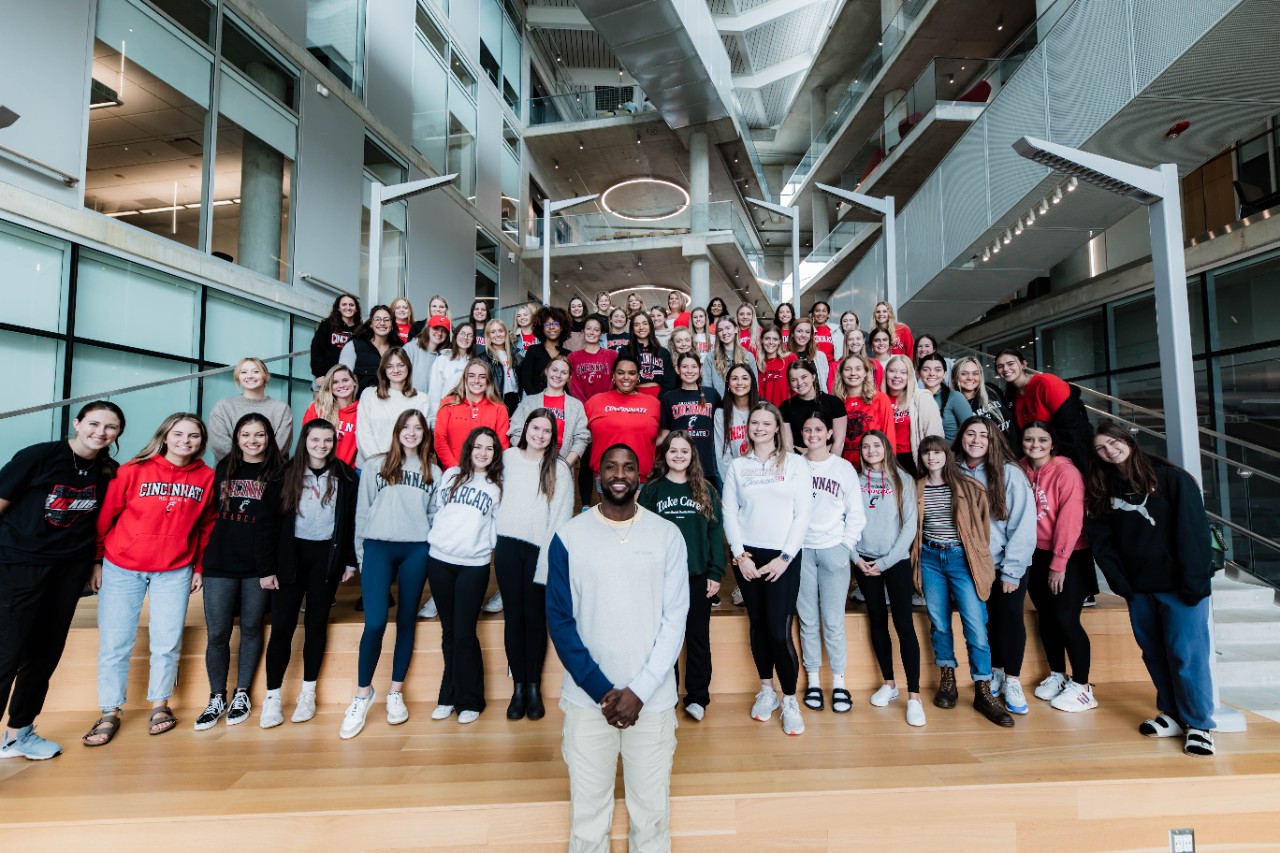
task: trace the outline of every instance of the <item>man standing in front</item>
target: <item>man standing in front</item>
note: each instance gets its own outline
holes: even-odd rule
[[[566,670],[560,704],[564,714],[562,750],[570,774],[570,853],[608,853],[614,803],[614,784],[618,755],[622,756],[631,853],[670,851],[670,780],[675,747],[677,687],[673,670],[683,641],[688,602],[686,546],[677,526],[635,504],[640,476],[637,453],[625,444],[614,444],[601,457],[602,503],[566,523],[557,531],[547,550],[547,612],[550,637]]]

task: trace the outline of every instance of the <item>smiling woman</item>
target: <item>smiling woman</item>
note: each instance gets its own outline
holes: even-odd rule
[[[232,450],[233,425],[247,414],[258,413],[270,422],[275,432],[275,438],[281,450],[287,453],[292,443],[293,416],[289,406],[285,402],[272,399],[266,395],[266,388],[271,375],[263,361],[254,357],[245,357],[237,364],[234,374],[236,384],[242,391],[241,395],[217,401],[210,414],[209,444],[215,459],[220,460],[226,457]]]

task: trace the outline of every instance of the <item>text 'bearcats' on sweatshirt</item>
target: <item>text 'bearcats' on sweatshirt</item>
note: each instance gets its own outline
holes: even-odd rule
[[[725,531],[732,555],[741,555],[747,546],[778,551],[794,556],[798,555],[809,525],[813,502],[811,478],[806,460],[797,454],[782,452],[779,459],[762,460],[753,453],[734,460],[724,476],[722,501]]]
[[[813,508],[803,545],[807,548],[824,549],[843,544],[854,554],[862,531],[866,523],[857,472],[849,462],[834,454],[820,462],[808,461],[812,484]]]
[[[454,482],[462,475],[459,468],[451,467],[442,476],[434,500],[436,510],[432,528],[427,538],[432,557],[443,562],[459,566],[475,566],[488,565],[497,539],[496,520],[497,508],[503,494],[498,486],[487,479],[485,473],[476,473],[454,490]]]
[[[1065,457],[1053,457],[1036,472],[1024,459],[1020,464],[1032,486],[1037,516],[1037,548],[1052,551],[1051,571],[1066,571],[1068,561],[1073,551],[1088,547],[1087,537],[1083,534],[1084,514],[1084,486],[1083,479],[1073,463]]]
[[[172,571],[192,566],[199,572],[202,556],[212,530],[214,518],[213,470],[200,459],[179,468],[159,454],[142,462],[124,464],[109,485],[98,521],[98,554],[120,568],[148,572]]]
[[[892,480],[879,471],[868,471],[859,477],[866,521],[857,548],[858,555],[876,560],[881,568],[887,568],[909,558],[916,534],[918,513],[915,482],[907,475],[900,472],[901,492],[901,512]]]
[[[549,546],[546,610],[549,634],[565,670],[561,700],[580,707],[594,708],[611,688],[629,688],[644,704],[640,714],[657,713],[673,708],[677,700],[674,666],[682,646],[689,603],[689,589],[686,545],[676,526],[639,506],[633,519],[617,523],[604,517],[597,508],[581,514],[559,528]]]
[[[639,505],[678,526],[686,544],[689,575],[695,577],[704,576],[718,582],[724,577],[727,555],[724,540],[720,496],[709,483],[707,487],[712,505],[712,514],[709,519],[694,500],[691,487],[687,482],[679,483],[664,477],[647,482],[639,495]]]
[[[370,458],[361,474],[356,510],[355,545],[358,561],[363,564],[363,546],[366,539],[388,542],[422,542],[427,540],[428,532],[432,525],[435,507],[433,499],[440,483],[441,474],[438,468],[431,466],[429,484],[423,474],[419,460],[413,457],[405,459],[400,483],[390,486],[381,475],[380,470],[385,456],[379,455]]]
[[[997,519],[993,512],[990,522],[991,533],[990,546],[993,561],[1002,582],[1019,583],[1031,562],[1036,548],[1037,532],[1037,514],[1035,500],[1026,476],[1019,466],[1006,462],[1003,473],[1004,479],[1005,502],[1008,518],[1004,520]],[[990,488],[986,463],[982,462],[972,469],[962,459],[958,464],[961,472],[979,481],[985,487]]]
[[[229,458],[219,462],[215,469],[213,500],[215,520],[208,544],[202,555],[202,572],[206,577],[251,578],[258,576],[255,558],[257,524],[261,514],[266,483],[259,480],[264,464],[242,462],[232,479],[228,478]],[[224,508],[223,495],[228,499]]]

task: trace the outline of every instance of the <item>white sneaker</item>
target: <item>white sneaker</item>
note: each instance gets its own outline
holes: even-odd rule
[[[451,716],[454,710],[454,706],[450,705],[437,705],[433,710],[431,714],[431,719],[437,721],[444,720]]]
[[[409,713],[406,706],[401,692],[396,691],[387,693],[386,705],[387,721],[390,725],[398,725],[408,721],[409,717]]]
[[[785,734],[794,736],[804,734],[804,723],[798,703],[795,696],[786,696],[782,698],[781,710],[781,725]]]
[[[909,699],[907,703],[906,716],[906,720],[909,725],[915,727],[923,727],[926,723],[926,717],[921,700],[915,699]]]
[[[1051,672],[1049,676],[1042,680],[1035,690],[1034,694],[1036,698],[1046,701],[1050,701],[1057,697],[1067,685],[1068,680],[1063,673]]]
[[[291,719],[293,723],[303,723],[311,720],[316,715],[316,696],[315,692],[305,691],[299,695],[295,709]]]
[[[434,601],[434,597],[431,597],[422,608],[418,612],[418,617],[424,619],[432,619],[438,617],[438,612],[437,607]]]
[[[735,588],[734,592],[732,593],[731,600],[734,605],[739,606],[744,606],[743,597],[740,588]]]
[[[1098,707],[1098,703],[1094,697],[1091,685],[1082,685],[1069,680],[1064,689],[1049,703],[1053,709],[1069,712],[1080,712],[1090,710]]]
[[[865,602],[865,596],[860,587],[854,587],[850,595],[850,600],[861,602]]]
[[[880,687],[870,698],[870,703],[876,707],[886,707],[890,702],[899,698],[900,694],[899,689],[885,684]]]
[[[684,706],[685,713],[693,719],[700,722],[704,719],[705,713],[705,707],[696,703],[691,703]]]
[[[1022,686],[1018,679],[1005,678],[1002,696],[1006,708],[1011,714],[1025,715],[1029,713],[1029,709]]]
[[[474,722],[480,718],[480,711],[470,710],[459,711],[457,722],[460,724],[469,724]]]
[[[351,739],[358,735],[364,727],[368,711],[376,696],[376,690],[372,690],[368,696],[355,696],[345,713],[340,728],[340,738],[345,739]]]
[[[917,594],[912,594],[912,607],[923,607],[927,604],[923,595]]]
[[[751,718],[764,723],[770,719],[773,711],[779,707],[779,700],[776,691],[772,689],[761,689],[756,695],[751,711]]]
[[[1002,694],[1006,676],[1003,670],[998,668],[993,668],[990,681],[990,691],[993,697],[999,698]]]
[[[260,727],[264,729],[272,728],[283,724],[282,707],[282,701],[280,697],[268,694],[263,702],[260,717]]]
[[[503,602],[500,590],[494,594],[482,607],[483,612],[490,613],[498,613],[503,611]]]

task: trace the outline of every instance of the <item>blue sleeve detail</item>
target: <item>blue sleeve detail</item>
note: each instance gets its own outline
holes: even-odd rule
[[[573,611],[572,591],[569,576],[569,555],[558,533],[548,547],[548,575],[546,587],[546,610],[549,634],[558,656],[575,683],[588,693],[598,704],[614,686],[594,660],[579,635]]]

